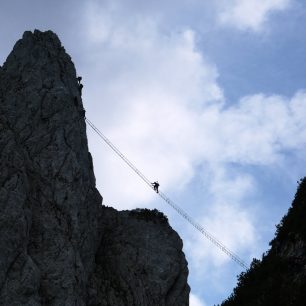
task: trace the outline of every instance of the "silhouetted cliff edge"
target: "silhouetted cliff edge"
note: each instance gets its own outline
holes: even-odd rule
[[[225,306],[291,306],[306,306],[306,177],[299,182],[298,189],[291,207],[278,226],[274,239],[270,242],[271,248],[266,254],[264,254],[262,260],[253,260],[251,266],[246,273],[242,273],[238,278],[238,284],[231,296],[220,305]]]
[[[0,70],[0,266],[0,305],[102,305],[119,306],[134,305],[153,306],[188,305],[189,293],[187,264],[182,249],[182,241],[169,225],[167,219],[157,211],[142,210],[118,212],[114,209],[102,206],[102,198],[96,188],[91,156],[88,151],[86,129],[80,90],[74,65],[55,34],[50,31],[43,32],[25,32],[22,39],[17,42],[13,50]]]

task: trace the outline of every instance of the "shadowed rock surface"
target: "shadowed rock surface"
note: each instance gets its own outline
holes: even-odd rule
[[[182,249],[182,242],[178,235],[172,230],[164,216],[156,211],[142,210],[121,212],[102,206],[102,198],[96,189],[91,156],[88,150],[83,108],[74,65],[55,34],[51,32],[36,32],[25,32],[22,39],[18,42],[0,70],[0,266],[0,305],[108,305],[112,306],[129,305],[188,305],[189,293],[187,264]]]

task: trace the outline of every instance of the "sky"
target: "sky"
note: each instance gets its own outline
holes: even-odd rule
[[[0,4],[0,65],[4,62],[15,43],[26,30],[52,30],[57,33],[83,79],[83,101],[87,117],[152,181],[158,180],[162,191],[212,234],[249,264],[254,257],[260,258],[274,236],[275,226],[287,211],[295,194],[298,179],[305,176],[306,116],[306,2],[302,0],[163,0],[148,1],[125,0],[52,1],[46,0],[3,0]],[[93,156],[97,186],[104,199],[104,204],[120,210],[138,208],[156,208],[167,215],[171,225],[183,239],[185,254],[189,264],[190,306],[208,306],[220,303],[229,296],[236,283],[236,276],[244,270],[216,248],[157,196],[88,128],[89,148]]]

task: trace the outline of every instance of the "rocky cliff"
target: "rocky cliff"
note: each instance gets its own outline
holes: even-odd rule
[[[74,65],[55,34],[51,32],[25,32],[22,39],[17,42],[13,50],[0,70],[0,279],[0,305],[107,305],[111,306],[136,305],[188,305],[189,289],[187,282],[187,265],[182,249],[182,241],[169,225],[167,219],[157,211],[141,210],[120,212],[102,205],[102,198],[96,189],[91,156],[88,150],[81,91]]]
[[[264,254],[261,260],[254,259],[249,269],[238,277],[238,284],[231,296],[221,304],[224,306],[288,306],[292,305],[297,306],[306,306],[306,177],[299,182],[299,186],[292,205],[277,227],[275,238],[270,243],[271,247],[269,251]]]

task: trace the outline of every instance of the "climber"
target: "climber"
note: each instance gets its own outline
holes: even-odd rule
[[[81,95],[82,94],[82,90],[83,86],[81,83],[82,77],[80,76],[78,76],[77,79],[79,87],[79,91]]]
[[[79,86],[79,90],[80,94],[82,94],[82,90],[83,86],[80,82]]]
[[[158,181],[155,182],[150,184],[152,185],[154,190],[158,193],[159,193],[158,187],[159,189],[159,185]]]

